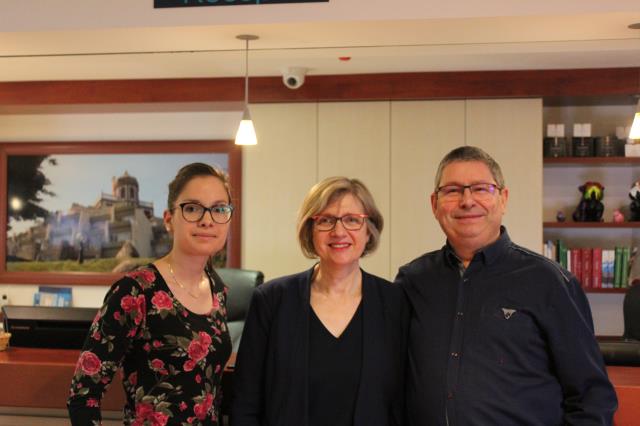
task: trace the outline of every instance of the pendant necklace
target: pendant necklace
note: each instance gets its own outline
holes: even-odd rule
[[[169,271],[174,281],[177,285],[188,293],[191,297],[195,299],[199,299],[199,296],[195,295],[181,283],[176,279],[172,266],[170,262],[167,262],[169,267]],[[197,288],[199,289],[201,287],[200,285],[204,279],[204,277],[203,277],[198,284]]]

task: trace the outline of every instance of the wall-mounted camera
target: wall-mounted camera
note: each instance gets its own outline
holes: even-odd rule
[[[283,70],[283,82],[286,87],[290,89],[297,89],[301,87],[304,83],[306,74],[308,69],[304,67],[289,67]]]

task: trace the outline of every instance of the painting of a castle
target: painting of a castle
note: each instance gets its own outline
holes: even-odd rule
[[[154,258],[164,255],[170,249],[170,237],[162,224],[162,219],[153,215],[154,209],[153,202],[142,201],[139,197],[139,185],[137,179],[126,171],[121,177],[112,177],[112,193],[101,193],[96,202],[88,207],[74,202],[66,212],[57,211],[49,215],[44,221],[19,234],[9,237],[7,243],[8,256],[13,260],[49,261],[85,258],[94,259],[116,257],[133,257]]]

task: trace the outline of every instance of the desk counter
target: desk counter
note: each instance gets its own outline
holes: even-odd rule
[[[40,349],[11,347],[6,351],[0,352],[0,407],[16,407],[66,409],[66,399],[77,359],[79,355],[79,350]],[[608,375],[615,386],[619,401],[619,409],[615,417],[615,425],[620,426],[635,425],[640,417],[640,367],[607,367]],[[120,375],[117,373],[102,402],[102,410],[121,411],[124,399]],[[224,369],[228,380],[235,361],[234,353]]]
[[[66,401],[75,367],[79,354],[79,350],[43,349],[10,347],[5,351],[0,351],[0,407],[18,407],[66,409]],[[102,401],[102,409],[110,411],[121,411],[124,404],[124,393],[120,374],[116,374]],[[232,371],[232,366],[235,361],[235,354],[233,354],[225,369],[226,374]]]

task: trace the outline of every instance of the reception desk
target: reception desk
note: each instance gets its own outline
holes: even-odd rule
[[[0,407],[40,409],[66,409],[66,401],[79,350],[40,349],[11,347],[6,351],[0,352]],[[628,426],[637,424],[640,417],[640,367],[607,367],[608,374],[616,389],[619,401],[619,409],[614,419],[617,426]],[[122,386],[119,375],[116,375],[102,402],[103,411],[121,411],[124,399]],[[226,367],[222,383],[230,383],[235,357],[233,355]],[[230,396],[230,391],[225,389],[224,395]],[[228,405],[228,401],[223,401],[223,405]]]
[[[633,367],[611,366],[607,368],[610,379],[614,385],[618,396],[619,408],[614,418],[614,424],[617,426],[630,426],[639,424],[640,414],[640,367]]]
[[[66,409],[66,400],[80,350],[46,349],[10,347],[5,351],[0,352],[0,407],[7,408],[52,409]],[[124,394],[120,376],[116,374],[102,401],[102,410],[120,412],[124,404]],[[234,353],[225,369],[225,376],[229,375],[233,370],[232,366],[235,361]],[[224,382],[229,382],[228,378],[223,377]]]
[[[11,347],[0,353],[0,376],[2,384],[0,388],[0,407],[20,407],[66,409],[66,401],[75,367],[79,354],[79,350],[43,349]],[[103,410],[121,411],[123,406],[124,394],[119,374],[116,375],[103,400],[102,405]]]

